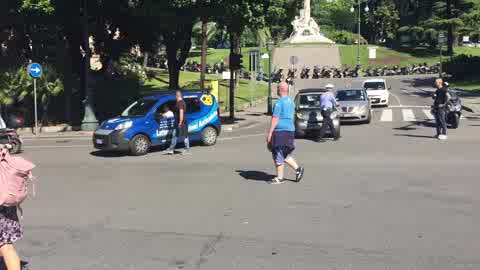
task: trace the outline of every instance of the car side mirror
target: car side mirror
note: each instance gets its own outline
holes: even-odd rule
[[[389,92],[392,88],[390,87],[388,87]]]

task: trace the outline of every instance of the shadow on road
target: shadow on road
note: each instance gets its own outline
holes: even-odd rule
[[[399,130],[403,131],[416,130],[418,126],[428,127],[431,128],[435,128],[436,126],[434,122],[427,120],[423,121],[421,121],[413,122],[407,125],[400,127],[393,128],[393,130]]]
[[[401,82],[406,84],[410,84],[414,87],[429,87],[433,88],[434,87],[435,77],[436,79],[435,75],[430,76],[432,77],[425,77],[409,79],[402,80]]]
[[[438,139],[432,136],[421,135],[407,134],[394,134],[394,136],[412,137],[417,138],[423,138],[434,139]]]
[[[246,180],[262,181],[267,182],[272,180],[272,179],[276,176],[271,174],[259,171],[250,171],[238,170],[235,172],[239,173],[240,176]]]
[[[107,151],[103,151],[97,150],[99,151],[94,151],[89,154],[96,157],[111,158],[125,157],[130,155],[126,152],[112,151],[111,152]]]

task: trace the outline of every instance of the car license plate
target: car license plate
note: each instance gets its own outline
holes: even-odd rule
[[[353,114],[349,113],[343,113],[342,116],[345,117],[353,117]]]
[[[102,139],[96,139],[96,144],[103,144],[104,143]]]

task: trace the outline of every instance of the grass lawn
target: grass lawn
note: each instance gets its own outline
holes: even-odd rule
[[[267,83],[263,82],[240,80],[239,86],[235,88],[235,108],[239,110],[239,106],[243,105],[267,96],[267,91],[268,87]],[[159,71],[154,78],[146,81],[144,87],[143,85],[142,93],[147,94],[150,92],[159,92],[168,90],[168,72],[164,71]],[[199,89],[199,83],[200,73],[186,72],[181,72],[180,77],[180,87],[183,89]],[[207,80],[219,80],[219,97],[222,109],[225,110],[228,103],[229,81],[224,79],[223,81],[221,77],[214,75],[206,75]]]
[[[375,66],[394,65],[407,66],[413,64],[423,63],[434,64],[439,62],[439,50],[433,50],[426,48],[419,48],[410,50],[400,51],[393,50],[389,48],[378,46],[377,53],[377,59],[371,60],[368,59],[368,48],[371,45],[362,45],[360,48],[361,62],[362,66]],[[341,61],[343,66],[355,66],[357,62],[357,51],[358,49],[356,45],[341,45],[340,47]],[[463,54],[480,56],[480,48],[458,47],[454,49],[456,55]],[[444,48],[444,55],[446,51],[446,48]]]
[[[476,79],[468,80],[456,82],[452,83],[452,86],[458,88],[464,89],[465,90],[469,90],[480,91],[480,78],[478,78]]]

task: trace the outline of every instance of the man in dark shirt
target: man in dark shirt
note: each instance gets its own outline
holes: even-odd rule
[[[435,137],[441,140],[447,140],[447,125],[446,121],[447,107],[448,102],[450,97],[448,93],[448,87],[440,77],[435,81],[435,85],[437,89],[433,97],[434,99],[434,103],[432,107],[432,111],[435,117],[436,123],[436,127],[437,133]]]
[[[176,99],[177,101],[174,112],[175,118],[175,128],[172,135],[172,141],[170,147],[164,152],[167,154],[173,154],[177,143],[179,139],[184,138],[184,143],[185,149],[180,153],[184,154],[188,152],[189,150],[188,126],[185,116],[186,110],[186,105],[183,99],[182,91],[178,90],[176,92]]]

